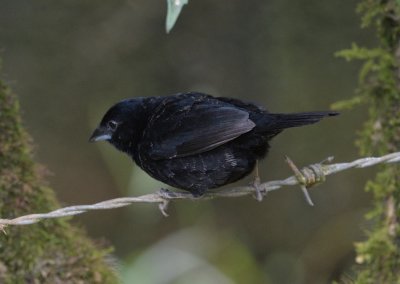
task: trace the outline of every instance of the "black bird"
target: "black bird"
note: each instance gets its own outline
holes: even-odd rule
[[[90,141],[107,140],[119,150],[126,153],[145,171],[154,178],[174,187],[189,191],[196,196],[202,195],[206,190],[219,187],[239,180],[251,173],[256,166],[257,161],[265,157],[269,148],[269,140],[286,128],[295,127],[316,123],[324,117],[337,115],[339,113],[327,111],[284,114],[280,113],[270,113],[262,107],[236,99],[223,97],[215,97],[201,93],[191,92],[162,97],[143,97],[124,100],[116,104],[109,109],[92,135]]]

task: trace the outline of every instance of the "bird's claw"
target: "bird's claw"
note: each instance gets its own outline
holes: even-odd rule
[[[167,212],[166,211],[168,207],[170,201],[166,199],[164,200],[160,203],[159,204],[159,209],[162,214],[164,217],[168,217],[169,216]]]
[[[168,208],[168,204],[169,206],[170,199],[173,194],[173,193],[171,190],[163,188],[161,188],[158,193],[160,197],[161,197],[163,201],[159,203],[159,209],[162,214],[164,217],[168,217],[169,216],[167,212],[166,211]]]
[[[174,195],[173,191],[170,190],[165,188],[161,188],[158,193],[162,198],[167,200],[172,199],[170,198],[174,196]]]
[[[255,193],[254,197],[257,201],[261,202],[263,199],[263,193],[264,189],[261,184],[261,182],[259,176],[255,176],[255,177],[252,183],[249,184],[254,188]]]
[[[263,200],[264,192],[263,194],[264,189],[262,185],[261,186],[261,182],[259,174],[258,164],[258,160],[257,160],[255,165],[254,174],[254,178],[252,183],[249,184],[254,188],[255,192],[254,198],[258,201],[260,202]]]
[[[7,233],[5,229],[7,225],[5,225],[1,224],[0,227],[0,231],[2,231],[6,236],[7,234]]]

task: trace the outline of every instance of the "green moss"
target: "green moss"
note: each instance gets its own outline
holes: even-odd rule
[[[113,270],[109,267],[104,259],[110,250],[96,248],[88,239],[83,231],[72,226],[64,219],[55,219],[28,226],[11,226],[7,228],[7,235],[0,234],[0,283],[92,283],[116,283],[117,279]],[[27,214],[48,211],[59,207],[51,189],[43,185],[38,169],[32,159],[29,135],[25,131],[21,124],[19,106],[16,98],[4,84],[0,81],[0,217],[5,218],[11,218]]]
[[[400,11],[399,0],[362,0],[357,10],[363,14],[362,21],[362,27],[372,27],[376,29],[379,42],[379,46],[374,48],[364,48],[354,44],[350,49],[339,52],[337,55],[349,60],[359,59],[364,61],[359,78],[359,86],[356,96],[357,100],[369,103],[369,117],[360,133],[357,143],[362,155],[385,154],[396,151],[400,148],[400,94],[399,90],[400,82]],[[355,283],[400,283],[400,249],[399,244],[400,232],[398,219],[400,204],[400,167],[395,165],[383,166],[374,180],[368,182],[366,189],[374,194],[374,206],[367,215],[367,219],[373,220],[373,226],[367,233],[367,240],[356,245],[358,268],[358,272]],[[342,102],[342,106],[351,106],[351,102]]]

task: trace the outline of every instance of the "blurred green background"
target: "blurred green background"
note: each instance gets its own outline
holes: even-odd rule
[[[164,95],[185,91],[201,91],[220,96],[229,96],[257,102],[276,112],[287,112],[329,109],[332,103],[352,96],[357,85],[359,65],[334,58],[334,52],[349,46],[353,42],[370,45],[374,40],[368,31],[360,30],[355,0],[327,1],[254,0],[240,1],[190,0],[171,33],[166,36],[164,24],[166,9],[165,1],[20,0],[0,0],[0,55],[2,59],[2,76],[20,97],[25,125],[34,138],[36,159],[50,169],[49,181],[64,205],[87,204],[122,196],[137,195],[158,190],[162,185],[148,177],[125,156],[106,144],[90,144],[87,139],[103,114],[110,105],[126,97]],[[343,275],[351,279],[354,259],[353,242],[363,239],[363,231],[368,225],[362,218],[369,205],[370,196],[362,190],[365,182],[374,169],[349,171],[328,178],[327,182],[310,191],[316,207],[308,207],[298,187],[287,188],[271,193],[261,204],[250,198],[227,199],[199,202],[177,202],[170,205],[169,218],[163,218],[155,205],[139,204],[126,208],[90,213],[74,218],[73,222],[85,228],[94,240],[114,246],[113,262],[125,283],[327,283]],[[325,120],[320,124],[286,131],[274,139],[269,157],[260,164],[262,180],[280,179],[292,174],[282,158],[287,154],[300,166],[319,161],[333,154],[340,163],[359,157],[354,142],[367,110],[359,107],[350,111],[343,111],[340,117]]]

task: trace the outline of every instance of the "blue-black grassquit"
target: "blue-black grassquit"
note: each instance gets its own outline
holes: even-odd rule
[[[129,99],[119,102],[109,109],[92,135],[90,141],[106,140],[120,150],[128,154],[145,171],[154,178],[174,187],[189,191],[197,196],[201,195],[208,189],[216,188],[239,180],[251,173],[255,166],[257,161],[265,157],[268,151],[270,139],[286,128],[301,126],[318,122],[322,117],[338,115],[336,112],[308,112],[287,114],[275,113],[270,113],[262,107],[232,98],[218,97],[192,92],[163,97],[145,97]]]

